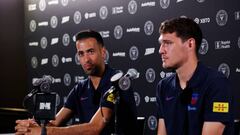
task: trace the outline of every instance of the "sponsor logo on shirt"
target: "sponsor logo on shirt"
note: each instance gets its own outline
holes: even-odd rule
[[[215,112],[228,113],[229,111],[229,103],[227,102],[213,102],[213,112]]]

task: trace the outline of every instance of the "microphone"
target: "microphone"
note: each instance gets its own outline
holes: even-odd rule
[[[130,68],[124,76],[125,77],[127,77],[132,80],[135,79],[139,78],[139,74],[140,74],[136,69],[132,68]]]

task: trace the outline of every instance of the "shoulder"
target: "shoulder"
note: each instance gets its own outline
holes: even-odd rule
[[[176,73],[174,73],[169,76],[162,79],[158,82],[158,86],[167,85],[173,85],[174,82],[175,84],[176,77]]]

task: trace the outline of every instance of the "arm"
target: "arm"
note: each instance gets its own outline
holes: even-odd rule
[[[222,135],[224,130],[225,126],[223,123],[219,122],[204,122],[202,131],[202,135]]]
[[[166,131],[165,122],[164,124],[164,119],[161,118],[160,120],[159,118],[158,127],[157,135],[167,135]]]
[[[103,128],[105,127],[106,123],[106,122],[102,117],[101,113],[100,108],[99,108],[89,123],[87,123],[75,125],[70,126],[66,127],[47,127],[47,134],[50,135],[58,135],[75,134],[92,135],[96,135],[100,134]],[[112,114],[112,110],[108,108],[104,107],[102,108],[103,114],[104,116],[107,121],[109,120]],[[40,130],[42,130],[38,127],[36,127],[28,129],[30,130],[29,134],[32,135],[40,134]]]
[[[63,107],[61,109],[57,114],[55,118],[55,120],[50,121],[49,126],[59,126],[64,122],[70,118],[72,114],[72,111],[70,109]]]

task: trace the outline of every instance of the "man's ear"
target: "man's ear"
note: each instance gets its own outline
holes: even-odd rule
[[[195,50],[196,46],[196,42],[194,38],[189,38],[188,41],[188,45],[189,49],[191,49]]]
[[[105,47],[102,47],[102,56],[105,60],[106,58],[106,51],[107,51]]]

